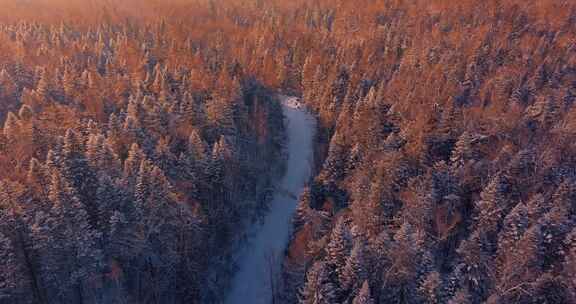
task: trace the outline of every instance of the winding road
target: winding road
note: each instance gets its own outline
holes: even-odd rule
[[[273,275],[280,272],[283,253],[289,239],[291,227],[291,220],[297,206],[297,198],[302,191],[311,173],[311,162],[313,155],[313,138],[315,130],[315,118],[305,110],[296,97],[280,96],[285,118],[285,125],[287,133],[287,150],[288,156],[286,173],[279,185],[262,226],[258,227],[255,235],[250,240],[238,261],[239,269],[233,278],[231,288],[226,300],[226,304],[270,304],[272,300],[272,292],[275,287]]]

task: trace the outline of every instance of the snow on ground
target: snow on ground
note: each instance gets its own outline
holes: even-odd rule
[[[296,97],[289,97],[281,96],[281,98],[283,98],[282,104],[286,107],[288,107],[294,109],[301,109],[303,106],[300,99]]]
[[[279,185],[278,190],[270,206],[270,211],[266,216],[262,225],[248,244],[238,262],[239,268],[232,281],[231,289],[226,301],[229,304],[271,304],[272,286],[269,273],[278,273],[281,267],[281,260],[291,232],[291,220],[297,205],[297,198],[300,194],[311,173],[311,163],[313,155],[313,138],[315,130],[315,118],[305,110],[298,98],[292,97],[280,96],[282,103],[288,140],[287,144],[288,160],[286,173]]]

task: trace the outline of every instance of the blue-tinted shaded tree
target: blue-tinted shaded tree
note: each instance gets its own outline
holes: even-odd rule
[[[20,262],[17,255],[17,251],[12,242],[7,236],[0,232],[0,266],[3,270],[0,274],[0,303],[30,303],[30,299],[24,300],[28,297],[26,295],[29,287],[28,280],[25,275],[24,267]]]
[[[326,304],[338,302],[338,297],[339,289],[333,278],[333,272],[328,264],[321,262],[316,262],[307,273],[306,282],[301,292],[300,304]]]

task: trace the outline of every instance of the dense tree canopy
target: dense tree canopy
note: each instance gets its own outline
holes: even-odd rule
[[[575,264],[576,107],[576,6],[570,1],[481,1],[297,0],[293,1],[129,0],[120,3],[35,0],[28,2],[8,0],[0,11],[0,193],[0,267],[0,303],[50,303],[103,301],[125,303],[207,303],[217,301],[231,271],[229,257],[247,219],[264,209],[267,194],[281,158],[283,135],[280,110],[270,93],[272,88],[301,96],[319,120],[314,164],[317,175],[302,196],[294,223],[295,232],[285,263],[283,300],[292,303],[576,303]]]

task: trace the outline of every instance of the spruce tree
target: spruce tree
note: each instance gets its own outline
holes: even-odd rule
[[[124,174],[124,178],[129,182],[135,182],[139,172],[142,162],[145,158],[144,152],[140,149],[139,144],[133,143],[130,148],[129,153],[128,151],[128,156],[124,162],[124,166],[123,170]]]
[[[0,272],[0,303],[26,303],[25,300],[30,300],[28,295],[29,291],[28,279],[25,274],[25,269],[18,257],[16,249],[9,237],[0,231],[0,269],[3,269]]]
[[[335,226],[331,233],[330,240],[326,247],[328,257],[328,261],[333,264],[339,272],[344,266],[346,262],[346,259],[349,254],[351,247],[351,237],[346,224],[344,217],[340,217],[337,221]]]
[[[100,241],[100,234],[94,229],[89,220],[88,215],[74,190],[64,179],[57,169],[52,170],[48,197],[51,208],[46,212],[42,211],[36,213],[31,230],[31,234],[36,254],[39,258],[40,272],[46,286],[50,288],[49,296],[57,298],[61,301],[81,301],[89,280],[94,279],[94,274],[98,274],[102,268],[102,250],[98,245]]]
[[[19,118],[25,121],[29,121],[34,117],[34,113],[33,109],[29,106],[25,104],[20,107],[18,114]]]
[[[474,205],[478,215],[478,229],[488,232],[496,232],[498,225],[504,216],[508,203],[506,198],[507,188],[507,183],[505,179],[502,175],[496,175],[483,190],[480,195],[481,199]]]
[[[218,131],[217,135],[232,135],[236,134],[235,115],[234,105],[233,105],[232,101],[222,98],[224,97],[216,96],[207,104],[206,109],[207,118],[210,125]]]
[[[47,73],[45,69],[39,69],[38,72],[39,76],[38,74],[39,79],[36,85],[35,91],[34,91],[36,95],[42,102],[46,102],[49,96],[48,97],[49,91],[49,87],[50,83],[49,82]]]
[[[362,282],[367,278],[368,273],[367,272],[367,261],[365,254],[365,244],[363,240],[359,240],[355,242],[350,255],[347,259],[345,264],[339,276],[341,285],[344,289],[349,290],[359,287]]]
[[[307,273],[305,285],[301,291],[300,304],[326,304],[337,303],[338,295],[339,291],[337,286],[331,277],[331,270],[327,264],[323,262],[316,262]]]
[[[365,281],[364,281],[361,288],[359,292],[354,298],[352,302],[352,304],[374,304],[375,302],[371,295],[370,288],[370,287],[367,280]]]
[[[10,140],[14,140],[17,138],[20,124],[18,118],[11,112],[9,112],[6,118],[6,120],[4,124],[3,131],[4,136]]]
[[[188,139],[187,148],[188,152],[191,156],[194,162],[198,164],[199,168],[203,167],[208,159],[207,152],[207,145],[201,136],[197,129],[193,129],[190,134]]]
[[[452,151],[452,155],[450,159],[453,165],[458,166],[465,164],[466,162],[475,158],[475,152],[472,146],[473,138],[471,134],[466,130],[460,137],[456,143],[454,150]]]

